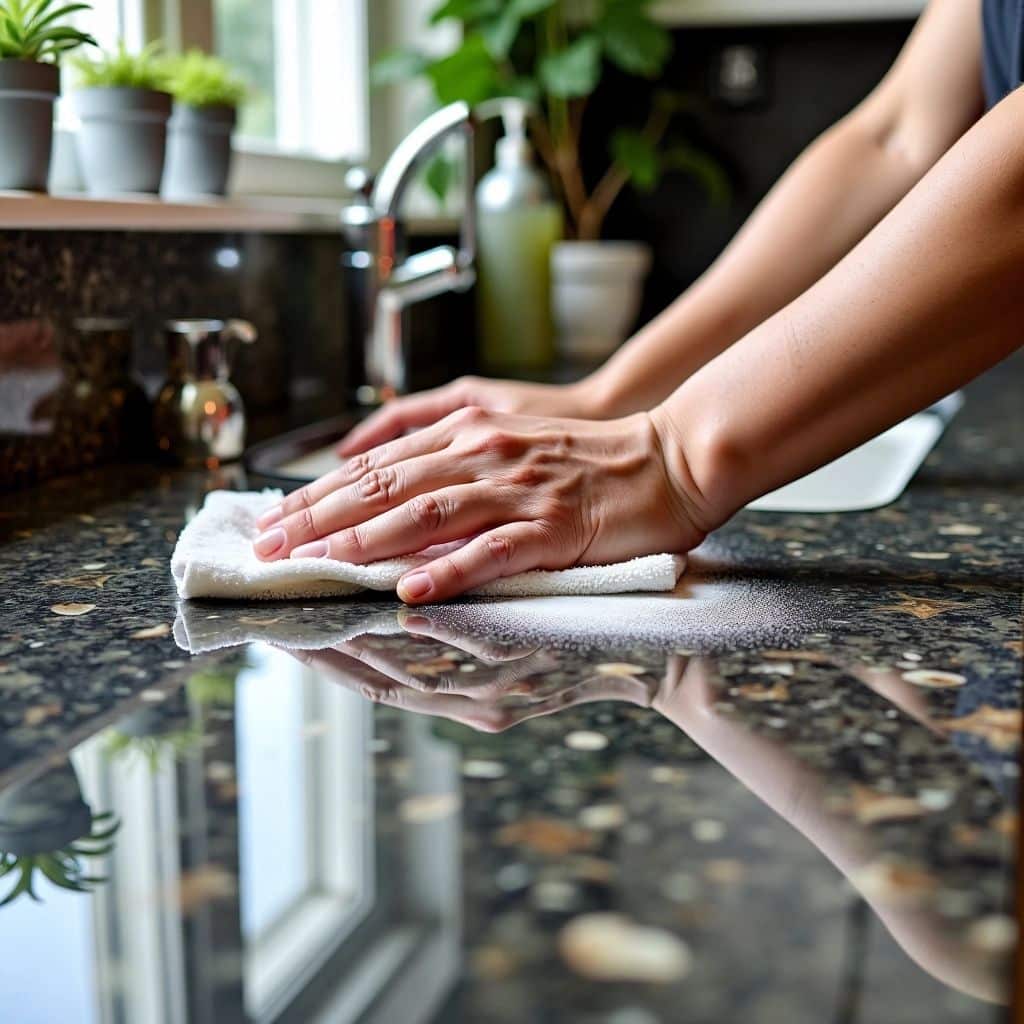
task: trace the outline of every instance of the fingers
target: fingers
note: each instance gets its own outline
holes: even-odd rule
[[[491,483],[480,482],[453,486],[419,495],[401,505],[362,523],[325,536],[292,552],[293,557],[325,557],[358,564],[363,564],[417,552],[430,546],[471,536],[501,520],[507,513],[499,492]],[[438,561],[456,557],[461,550],[442,557]]]
[[[412,396],[393,399],[358,425],[342,440],[337,449],[339,455],[349,457],[362,453],[396,438],[409,429],[426,426],[435,423],[464,404],[461,393],[451,385]]]
[[[539,651],[538,644],[518,644],[489,638],[469,636],[458,632],[424,614],[411,612],[407,609],[398,609],[398,622],[406,632],[419,636],[427,637],[456,648],[487,664],[516,661],[526,658]]]
[[[543,673],[550,670],[552,666],[546,651],[519,661],[497,663],[481,667],[472,672],[452,671],[421,675],[411,668],[407,657],[398,658],[388,650],[372,646],[363,637],[340,644],[338,649],[408,688],[429,693],[448,693],[484,701],[495,700],[514,695],[530,699],[541,683]]]
[[[399,598],[411,604],[443,600],[480,586],[495,579],[539,567],[545,557],[550,558],[553,552],[541,528],[532,523],[518,522],[492,530],[477,537],[459,549],[434,560],[403,576],[397,587]]]
[[[303,506],[270,526],[255,542],[256,553],[268,561],[283,558],[291,554],[295,557],[322,557],[326,551],[321,546],[308,551],[298,550],[325,537],[369,520],[416,497],[425,491],[456,484],[466,475],[462,468],[438,452],[371,470],[353,482],[342,485],[338,476],[338,488],[328,491],[308,506]],[[311,485],[311,494],[320,493],[321,488]]]

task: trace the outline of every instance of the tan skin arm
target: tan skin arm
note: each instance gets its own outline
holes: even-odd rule
[[[894,207],[983,112],[980,0],[932,0],[889,74],[857,108],[813,143],[777,184],[707,273],[598,371],[591,381],[615,416],[651,408],[715,356],[800,295],[830,269]]]
[[[653,411],[602,422],[498,414],[466,408],[417,433],[371,450],[298,492],[262,518],[255,551],[261,558],[320,557],[367,563],[449,541],[467,541],[401,579],[398,594],[409,603],[442,600],[503,576],[534,569],[608,563],[658,551],[687,551],[751,499],[819,466],[991,367],[1020,344],[1024,310],[1024,137],[1018,129],[1024,115],[1024,90],[1014,93],[970,130],[872,232],[814,286],[702,368]]]
[[[817,140],[793,165],[706,274],[590,378],[568,387],[466,378],[443,387],[390,402],[343,441],[340,452],[349,457],[396,437],[407,429],[429,425],[461,407],[473,405],[495,412],[586,418],[610,418],[652,408],[700,367],[812,285],[858,242],[909,190],[982,113],[980,0],[933,0],[895,64],[881,84],[855,110]]]

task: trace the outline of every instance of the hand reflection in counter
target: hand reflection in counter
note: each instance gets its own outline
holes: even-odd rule
[[[651,708],[676,725],[762,801],[805,836],[848,878],[907,954],[926,971],[949,986],[984,1001],[1008,1002],[1009,971],[1005,951],[990,952],[970,944],[966,927],[958,927],[931,906],[932,898],[942,887],[942,875],[931,875],[923,866],[888,856],[883,836],[870,820],[860,821],[836,795],[835,779],[796,755],[780,740],[755,732],[743,718],[731,713],[726,685],[711,660],[669,655],[662,680],[651,683],[639,675],[595,675],[552,685],[543,675],[557,663],[549,652],[459,637],[421,614],[407,614],[401,622],[408,631],[466,653],[479,662],[470,673],[459,672],[460,663],[437,654],[418,664],[377,637],[364,635],[319,651],[288,651],[293,657],[375,703],[452,720],[485,732],[499,732],[531,719],[595,701],[622,701]],[[851,674],[910,718],[903,728],[925,728],[937,743],[948,743],[948,735],[919,692],[891,671],[845,666]]]
[[[544,676],[559,664],[551,652],[543,648],[523,647],[482,639],[457,636],[424,616],[400,614],[399,619],[409,633],[436,641],[475,658],[477,663],[447,661],[441,656],[418,663],[409,661],[408,652],[398,652],[381,643],[380,638],[365,634],[320,651],[287,650],[290,655],[373,702],[455,721],[482,732],[499,733],[526,721],[588,703],[613,699],[649,707],[652,695],[651,684],[637,677],[600,675],[553,684]],[[468,664],[473,672],[459,671]]]

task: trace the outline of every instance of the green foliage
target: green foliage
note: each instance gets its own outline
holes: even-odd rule
[[[389,51],[374,64],[374,83],[383,85],[424,74],[434,85],[439,101],[448,102],[451,98],[473,102],[510,93],[521,95],[527,82],[533,95],[545,93],[564,99],[589,95],[600,81],[602,63],[605,59],[630,74],[655,77],[662,71],[672,51],[671,35],[653,19],[648,9],[650,0],[597,0],[595,16],[580,25],[568,18],[571,0],[442,0],[429,16],[431,25],[455,19],[463,29],[462,43],[451,53],[434,60],[415,50]],[[543,39],[543,44],[526,53],[530,39]],[[465,75],[460,87],[459,75]]]
[[[438,101],[443,105],[462,100],[473,105],[501,94],[499,72],[489,52],[483,36],[478,33],[469,34],[460,47],[449,56],[430,62],[424,72],[431,82]]]
[[[562,190],[571,223],[581,236],[594,237],[622,186],[630,182],[642,190],[652,190],[665,172],[678,171],[695,175],[716,202],[728,191],[723,174],[711,158],[686,145],[673,149],[662,144],[672,120],[686,109],[686,100],[658,92],[644,126],[620,129],[611,136],[609,152],[613,164],[606,177],[588,190],[580,163],[580,131],[585,100],[597,89],[608,66],[630,75],[656,80],[672,55],[672,37],[650,12],[652,0],[591,0],[583,18],[579,0],[438,0],[429,17],[430,25],[455,20],[461,29],[461,42],[449,53],[433,57],[414,49],[391,51],[381,56],[372,69],[375,85],[388,85],[408,79],[426,78],[438,105],[461,101],[474,105],[496,97],[515,96],[530,100],[535,106],[538,149]],[[443,198],[452,175],[435,160],[426,179],[429,189]]]
[[[248,92],[247,84],[236,75],[225,61],[195,48],[169,60],[167,69],[169,90],[179,102],[196,107],[219,105],[238,107],[244,102]]]
[[[81,86],[89,88],[110,87],[145,89],[168,91],[170,79],[170,60],[165,56],[161,42],[153,42],[136,54],[129,53],[122,39],[114,50],[103,51],[95,58],[78,57],[73,60]]]
[[[538,69],[541,86],[550,96],[564,99],[584,97],[592,93],[600,80],[601,68],[601,42],[594,34],[587,34],[565,47],[546,54],[541,58]]]
[[[96,45],[93,37],[69,25],[69,18],[79,12],[92,9],[89,3],[62,3],[58,0],[0,0],[0,60],[7,59],[58,63],[64,54],[82,45]]]
[[[14,886],[0,902],[0,908],[25,894],[35,901],[41,900],[35,890],[37,871],[57,887],[74,892],[88,893],[92,887],[107,881],[106,877],[89,875],[82,861],[107,856],[113,848],[113,838],[121,824],[110,812],[94,816],[89,835],[79,838],[62,849],[46,853],[21,855],[0,851],[0,878],[17,875]]]
[[[656,187],[661,173],[661,163],[657,148],[648,137],[639,131],[628,129],[620,129],[613,134],[611,142],[611,151],[614,159],[630,176],[636,187],[644,191],[649,191]]]

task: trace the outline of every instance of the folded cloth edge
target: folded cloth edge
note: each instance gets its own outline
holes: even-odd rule
[[[280,490],[267,489],[261,492],[210,491],[200,512],[182,529],[170,561],[179,598],[249,599],[262,600],[350,596],[363,590],[391,591],[404,573],[429,560],[428,556],[415,555],[364,565],[321,559],[286,559],[276,562],[259,562],[247,553],[234,561],[223,553],[231,547],[217,542],[222,535],[251,541],[256,532],[255,519],[283,496]],[[473,595],[505,597],[612,594],[672,591],[687,564],[684,555],[654,554],[611,565],[574,567],[560,570],[534,570],[498,579],[469,592]]]

